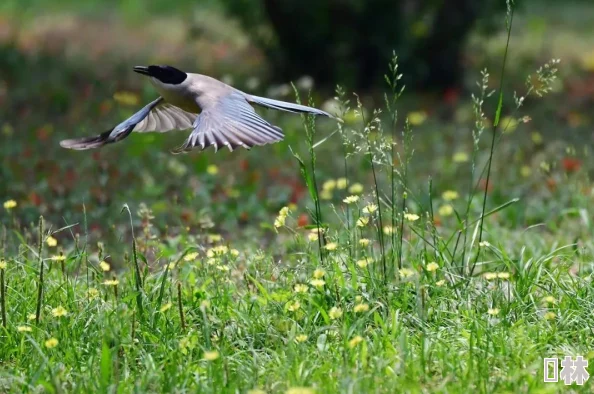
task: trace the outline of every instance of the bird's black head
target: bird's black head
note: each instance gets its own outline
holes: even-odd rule
[[[133,69],[135,72],[155,78],[165,84],[169,84],[174,85],[180,84],[185,81],[187,77],[186,73],[171,66],[165,65],[151,65],[147,67],[143,66],[135,66]]]

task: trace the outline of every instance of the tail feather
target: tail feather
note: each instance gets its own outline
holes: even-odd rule
[[[104,145],[117,142],[127,137],[133,130],[134,126],[130,126],[123,132],[118,133],[114,136],[112,135],[113,129],[111,129],[97,136],[91,137],[86,137],[74,139],[70,139],[64,140],[60,142],[60,146],[64,148],[76,150],[85,150],[97,148],[104,146]]]
[[[315,108],[303,105],[276,100],[268,98],[251,95],[247,97],[249,102],[269,108],[288,112],[297,113],[307,113],[315,115],[320,115],[325,116],[336,119],[336,117],[322,110]]]

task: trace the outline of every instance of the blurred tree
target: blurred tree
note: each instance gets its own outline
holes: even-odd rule
[[[382,81],[393,50],[399,56],[401,68],[408,78],[407,82],[419,87],[434,90],[440,90],[459,85],[462,81],[463,67],[462,51],[465,43],[465,39],[480,17],[494,15],[494,11],[505,9],[505,1],[501,0],[262,0],[224,0],[228,12],[239,19],[252,38],[265,50],[272,64],[274,77],[283,80],[294,79],[304,74],[312,75],[318,83],[329,86],[339,83],[359,88],[367,88]]]

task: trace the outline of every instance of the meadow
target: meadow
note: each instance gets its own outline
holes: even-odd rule
[[[0,392],[15,392],[131,392],[343,393],[445,392],[518,393],[591,392],[591,380],[582,385],[543,382],[543,358],[581,355],[594,361],[593,215],[594,189],[590,180],[594,79],[594,52],[586,44],[567,45],[583,35],[584,23],[571,23],[571,6],[532,18],[523,14],[488,41],[470,40],[468,90],[437,96],[412,92],[402,85],[397,55],[386,68],[386,84],[383,90],[360,96],[343,87],[320,93],[308,79],[269,88],[250,76],[265,60],[234,35],[214,43],[209,37],[218,27],[200,18],[206,37],[191,44],[212,55],[196,60],[202,71],[234,82],[236,86],[316,105],[337,113],[344,122],[263,111],[263,116],[282,127],[287,137],[282,143],[236,152],[196,152],[175,157],[168,152],[184,139],[185,133],[133,135],[125,141],[92,153],[60,150],[58,140],[103,131],[155,96],[150,87],[130,71],[132,63],[154,58],[189,64],[189,56],[174,51],[181,43],[155,38],[158,21],[141,36],[126,35],[134,51],[109,53],[134,17],[120,21],[82,56],[90,35],[71,36],[82,22],[62,14],[44,19],[28,14],[20,26],[36,26],[18,31],[8,17],[0,25],[16,37],[0,44],[0,201],[0,306]],[[548,40],[548,24],[556,16],[555,34],[567,41]],[[594,8],[579,4],[585,24]],[[228,75],[239,58],[243,69]],[[0,10],[12,16],[11,1]],[[541,47],[529,45],[539,33]]]

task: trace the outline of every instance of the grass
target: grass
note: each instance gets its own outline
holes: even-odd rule
[[[560,392],[568,388],[562,384],[543,383],[543,358],[582,355],[593,360],[593,269],[591,160],[588,149],[552,139],[558,129],[586,130],[591,118],[553,78],[554,63],[533,74],[530,85],[507,86],[502,76],[483,73],[471,101],[457,103],[452,121],[439,120],[439,112],[407,107],[407,93],[400,85],[396,58],[389,68],[389,90],[379,113],[341,89],[337,93],[343,124],[265,113],[266,118],[282,125],[288,137],[284,143],[247,152],[189,155],[172,158],[166,151],[184,136],[137,136],[94,155],[67,153],[52,148],[61,137],[97,131],[96,118],[118,119],[134,110],[130,102],[153,97],[132,84],[115,87],[101,76],[90,73],[87,80],[55,58],[27,57],[5,46],[0,66],[10,77],[7,82],[28,80],[21,69],[44,71],[43,95],[33,100],[19,87],[3,114],[2,166],[0,252],[1,325],[0,332],[0,391],[5,392],[319,392]],[[536,100],[548,87],[558,87],[551,96]],[[589,383],[571,388],[577,392],[591,392]],[[527,99],[514,101],[512,88]],[[126,93],[111,101],[114,90]],[[512,38],[509,58],[516,52]]]

